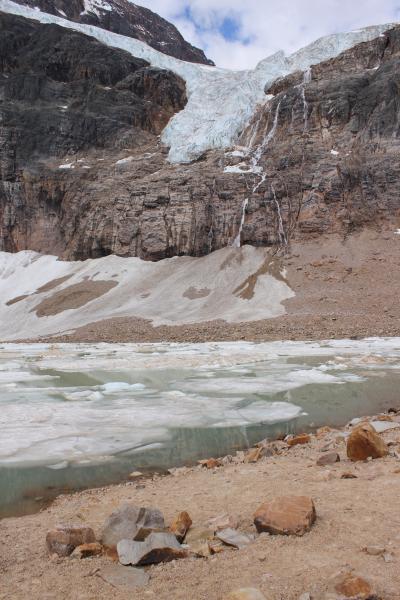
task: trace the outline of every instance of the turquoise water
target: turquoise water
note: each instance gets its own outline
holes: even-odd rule
[[[133,470],[162,471],[170,467],[193,463],[200,458],[224,455],[253,444],[266,437],[272,438],[326,424],[341,425],[355,416],[374,413],[399,405],[398,394],[400,367],[400,339],[373,339],[362,341],[336,341],[321,343],[283,342],[262,344],[240,343],[190,344],[0,345],[0,516],[33,512],[60,492],[121,481]]]

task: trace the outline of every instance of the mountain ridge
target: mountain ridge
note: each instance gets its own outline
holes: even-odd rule
[[[74,22],[97,26],[118,34],[134,38],[147,43],[152,47],[161,52],[179,59],[191,62],[208,65],[214,65],[213,61],[209,60],[202,50],[193,46],[185,40],[176,27],[149,9],[140,6],[126,0],[15,0],[18,4],[39,10],[46,13],[65,18]]]

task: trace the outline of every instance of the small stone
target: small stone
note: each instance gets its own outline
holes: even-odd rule
[[[225,596],[224,600],[266,600],[265,596],[257,589],[249,588],[244,588],[232,592],[226,596]]]
[[[208,543],[208,547],[211,554],[218,554],[223,552],[226,548],[226,546],[219,540],[210,540]]]
[[[334,452],[329,452],[331,453],[326,453],[320,456],[317,461],[317,465],[319,466],[323,466],[332,465],[338,462],[340,462],[340,457],[338,453]]]
[[[121,539],[129,539],[134,540],[140,531],[142,538],[146,529],[149,534],[154,530],[159,531],[165,529],[165,522],[162,514],[158,509],[138,507],[132,504],[124,504],[110,515],[104,524],[101,536],[101,543],[109,548],[115,548]]]
[[[314,504],[311,498],[300,496],[289,496],[285,497],[279,497],[260,506],[254,516],[254,522],[258,532],[267,532],[276,535],[294,535],[301,536],[310,530],[316,519],[316,512]]]
[[[169,562],[178,559],[186,558],[188,556],[187,552],[179,543],[173,534],[169,533],[151,533],[144,542],[136,542],[128,539],[124,539],[119,542],[117,546],[117,550],[120,563],[124,565],[142,566],[164,562]]]
[[[388,452],[388,448],[383,439],[379,436],[371,425],[367,423],[363,423],[355,428],[350,435],[347,441],[347,452],[348,458],[354,462],[359,461],[364,461],[370,458],[375,459],[387,456]]]
[[[60,525],[55,529],[48,532],[46,538],[46,542],[47,548],[50,554],[55,554],[62,557],[69,556],[75,549],[75,548],[84,544],[90,544],[96,542],[95,535],[92,528],[78,525]]]
[[[387,563],[395,562],[394,561],[394,555],[390,553],[384,553],[383,556],[384,561]]]
[[[251,541],[247,536],[233,529],[228,529],[220,531],[215,536],[225,544],[239,549],[246,547]]]
[[[239,527],[239,523],[238,519],[227,513],[225,513],[207,521],[207,525],[211,528],[216,532],[226,529],[236,529]]]
[[[209,556],[210,554],[209,542],[214,539],[214,530],[206,528],[195,527],[190,529],[185,538],[185,543],[189,546],[191,551],[198,556]]]
[[[144,587],[149,583],[150,577],[145,570],[132,567],[128,569],[120,565],[114,565],[105,567],[96,575],[104,581],[108,583],[115,588],[128,592],[135,589]]]
[[[375,556],[381,556],[385,553],[386,549],[384,547],[376,546],[368,546],[363,549],[368,555]]]
[[[198,464],[210,470],[222,466],[222,464],[221,460],[213,458],[210,458],[210,459],[198,461]]]
[[[258,462],[263,455],[263,451],[264,449],[260,447],[261,448],[255,448],[250,450],[245,456],[244,462],[248,464]]]
[[[311,600],[311,594],[308,592],[304,593],[299,597],[299,600]]]
[[[134,471],[129,475],[129,479],[131,480],[135,480],[143,476],[143,473],[139,471]]]
[[[316,436],[317,434],[317,438],[321,438],[325,436],[327,434],[333,431],[330,427],[326,426],[325,426],[317,429]]]
[[[192,520],[189,514],[185,511],[179,513],[171,525],[170,530],[181,544],[184,540],[187,533],[192,525]]]
[[[296,436],[287,440],[287,445],[288,443],[289,447],[293,447],[297,445],[302,445],[309,444],[311,440],[311,436],[307,434],[302,434],[297,436]]]
[[[81,545],[76,547],[72,553],[70,558],[76,558],[81,559],[98,556],[102,555],[103,551],[103,546],[99,543],[95,542]]]
[[[346,573],[337,577],[334,583],[334,591],[339,594],[341,594],[345,598],[361,600],[367,600],[372,594],[372,589],[369,583],[362,578],[352,573]]]
[[[359,477],[353,473],[349,472],[345,472],[341,475],[341,479],[356,479]]]

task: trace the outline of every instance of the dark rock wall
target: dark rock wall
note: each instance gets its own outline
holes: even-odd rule
[[[11,251],[27,249],[56,254],[66,259],[82,259],[113,254],[156,260],[177,255],[203,255],[232,243],[238,233],[244,200],[248,199],[241,242],[261,246],[280,246],[331,233],[346,235],[365,227],[378,229],[399,226],[400,186],[399,136],[400,132],[400,28],[312,68],[311,81],[305,82],[302,72],[276,82],[270,91],[276,96],[259,110],[237,144],[246,146],[253,137],[253,155],[259,148],[261,173],[226,173],[223,168],[243,161],[250,165],[251,154],[246,158],[237,158],[223,152],[211,152],[189,165],[170,165],[158,136],[169,117],[185,105],[185,84],[173,74],[155,69],[119,50],[107,48],[88,37],[50,25],[43,25],[5,14],[0,19],[0,119],[0,249]],[[268,141],[276,117],[276,134]]]
[[[112,32],[143,41],[162,53],[190,62],[212,65],[215,64],[206,57],[203,51],[186,42],[175,26],[147,8],[135,5],[127,0],[90,0],[93,7],[85,10],[85,0],[14,0],[19,4],[31,7],[38,7],[42,11],[80,23],[94,25]],[[103,4],[108,6],[102,9]]]

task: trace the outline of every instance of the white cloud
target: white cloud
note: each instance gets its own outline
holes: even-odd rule
[[[245,0],[166,0],[138,0],[137,3],[147,7],[174,23],[188,41],[204,49],[207,55],[215,61],[219,66],[234,69],[253,68],[258,61],[280,49],[290,52],[294,51],[321,36],[331,33],[355,29],[364,26],[400,20],[400,0],[365,0],[361,3],[354,0]],[[240,24],[238,39],[226,40],[219,29],[225,18],[232,18]],[[185,8],[190,10],[191,19],[185,12]]]

